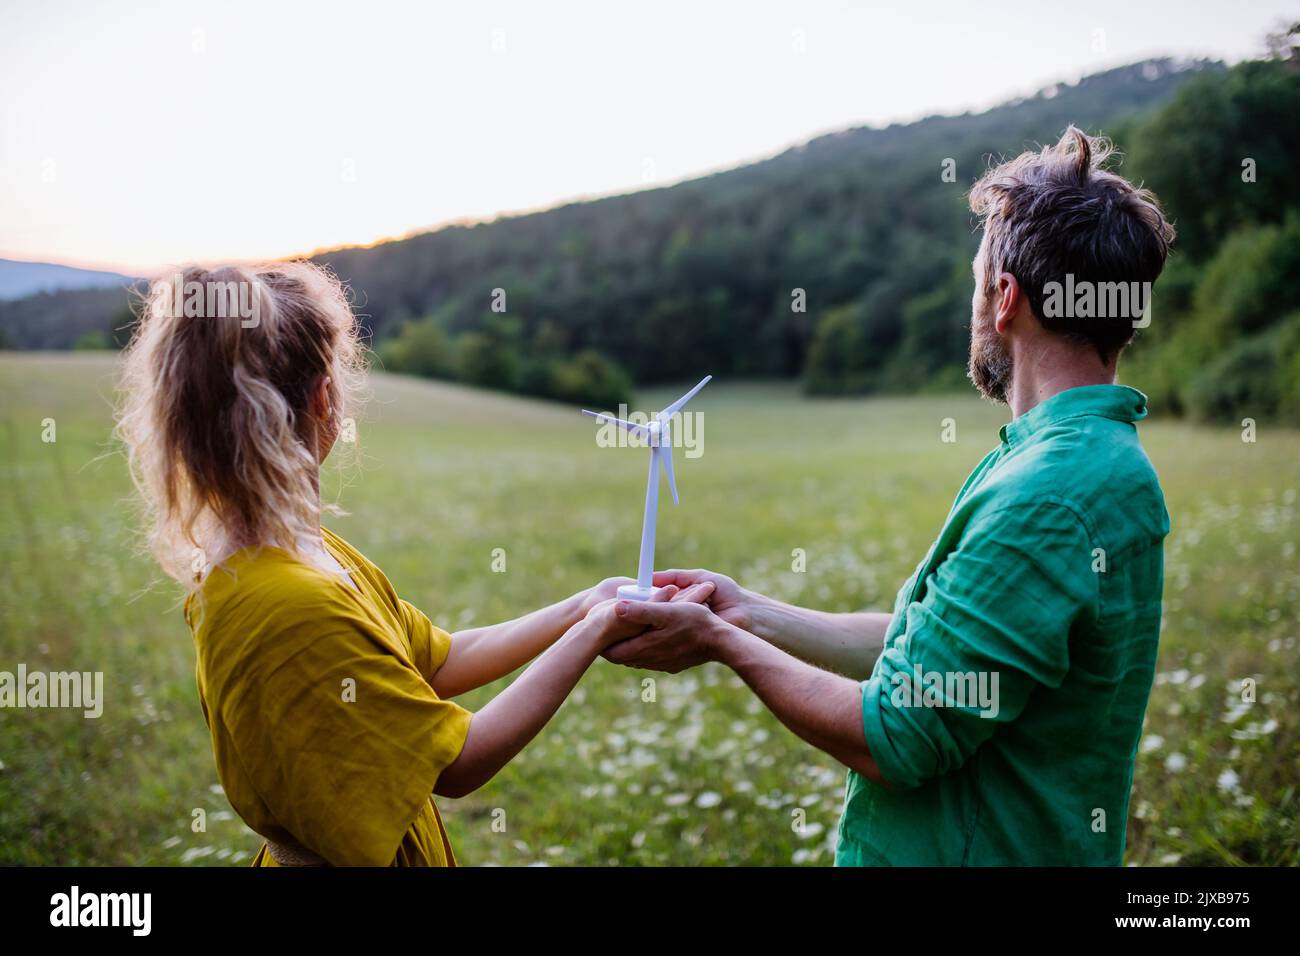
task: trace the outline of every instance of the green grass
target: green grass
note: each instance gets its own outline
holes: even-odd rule
[[[180,616],[177,594],[134,549],[128,478],[109,437],[114,360],[104,355],[0,355],[0,669],[102,670],[107,701],[98,721],[60,710],[0,710],[0,863],[195,864],[246,862],[260,841],[233,815],[218,785],[193,683],[194,647]],[[1165,631],[1129,821],[1129,862],[1152,864],[1300,863],[1297,782],[1300,778],[1300,560],[1297,556],[1300,433],[1261,429],[1257,444],[1244,444],[1235,429],[1209,430],[1157,419],[1141,431],[1161,475],[1174,523],[1168,546]],[[598,663],[542,735],[488,787],[464,801],[440,801],[459,860],[467,864],[828,864],[843,788],[842,769],[786,732],[727,671],[715,665],[657,680],[655,702],[642,702],[642,673]],[[367,416],[359,424],[360,462],[327,474],[326,487],[352,515],[327,522],[383,567],[401,592],[448,629],[510,617],[635,565],[645,467],[644,451],[596,448],[593,424],[570,409],[379,375]],[[994,442],[1003,413],[969,395],[809,402],[790,387],[714,383],[692,407],[706,413],[703,457],[677,460],[682,506],[661,509],[659,566],[712,566],[776,596],[827,609],[886,608],[939,527],[962,478]],[[1234,707],[1243,677],[1257,681],[1257,703]],[[940,442],[941,420],[957,421],[957,442]],[[507,572],[490,571],[494,548],[506,550]],[[807,553],[807,573],[790,570],[795,548]],[[56,420],[57,442],[41,442],[45,418]],[[796,807],[808,815],[802,836],[790,826]],[[208,815],[205,833],[191,828],[196,808]],[[659,407],[667,393],[641,395],[646,407]],[[506,832],[492,828],[496,809],[505,810]],[[495,692],[490,687],[469,696],[473,708]]]

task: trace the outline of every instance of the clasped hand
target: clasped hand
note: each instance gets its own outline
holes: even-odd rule
[[[598,629],[604,658],[625,666],[675,673],[716,658],[720,641],[732,626],[745,620],[742,591],[727,577],[703,571],[668,571],[656,573],[654,583],[659,589],[651,599],[643,602],[614,599],[603,600],[591,607],[585,620]]]

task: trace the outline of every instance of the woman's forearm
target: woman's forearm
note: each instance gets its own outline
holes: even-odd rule
[[[528,744],[553,715],[599,653],[602,647],[588,622],[582,621],[572,627],[548,649],[514,682],[474,715],[464,746],[458,758],[442,772],[434,789],[435,794],[451,797],[463,796],[481,787]]]
[[[747,608],[749,630],[769,643],[813,665],[859,680],[869,677],[880,654],[892,615],[872,612],[850,613],[832,613],[803,608],[753,593]]]
[[[585,593],[581,592],[567,599],[507,622],[457,632],[453,635],[449,655],[435,675],[432,685],[439,697],[450,698],[482,686],[507,675],[549,647],[581,618]]]

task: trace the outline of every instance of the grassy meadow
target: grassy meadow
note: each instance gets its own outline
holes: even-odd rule
[[[261,843],[231,811],[218,784],[194,686],[194,650],[179,609],[179,595],[135,549],[128,477],[109,435],[115,359],[108,355],[0,355],[0,669],[104,671],[106,701],[99,720],[60,710],[0,710],[0,864],[245,864]],[[1206,429],[1159,418],[1142,426],[1143,439],[1162,477],[1172,518],[1161,660],[1138,763],[1129,830],[1130,864],[1300,864],[1300,555],[1300,433],[1260,427],[1256,443],[1244,443],[1238,429]],[[714,666],[656,679],[654,702],[642,701],[644,674],[599,662],[542,735],[490,785],[463,801],[439,801],[461,864],[829,864],[845,777],[838,764],[792,737],[727,670]],[[594,424],[572,409],[393,376],[375,375],[371,402],[358,422],[358,453],[327,465],[324,491],[351,514],[326,521],[383,567],[401,593],[448,630],[508,618],[636,565],[646,452],[596,446]],[[963,478],[995,440],[1005,413],[969,395],[811,401],[791,386],[714,383],[692,403],[704,416],[702,457],[676,456],[682,506],[661,505],[658,566],[708,566],[783,598],[830,610],[886,609],[938,529]],[[656,408],[673,396],[670,390],[639,395],[641,408]],[[957,422],[955,443],[939,440],[944,418]],[[1256,701],[1243,704],[1240,681],[1256,681]],[[806,552],[806,573],[791,570],[794,549]],[[43,420],[54,419],[56,442],[42,441]],[[495,691],[488,687],[467,697],[472,710]],[[497,548],[505,550],[506,571],[491,570]],[[802,834],[791,827],[797,808],[807,813]],[[197,809],[206,812],[206,831],[191,827]]]

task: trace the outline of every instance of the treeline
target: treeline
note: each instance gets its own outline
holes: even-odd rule
[[[696,378],[707,372],[726,377],[801,377],[810,391],[824,393],[915,389],[959,382],[965,359],[970,292],[969,263],[976,242],[963,194],[993,155],[1017,152],[1029,143],[1054,141],[1069,122],[1100,130],[1164,105],[1194,74],[1222,72],[1216,65],[1158,60],[1109,71],[974,115],[935,117],[880,129],[855,129],[822,137],[762,162],[679,184],[471,226],[455,226],[372,248],[337,250],[318,257],[351,286],[375,351],[386,368],[571,401],[615,406],[637,385]],[[16,347],[92,346],[123,335],[125,292],[55,294],[0,305],[0,329]]]
[[[120,289],[113,287],[43,292],[12,301],[0,301],[0,349],[46,350],[122,348],[129,340],[134,321],[133,304],[144,290],[144,285],[133,287],[124,284]]]
[[[478,328],[453,333],[447,329],[443,315],[404,324],[396,336],[377,345],[377,353],[383,368],[431,378],[447,379],[487,388],[500,389],[570,403],[588,403],[605,410],[632,401],[632,383],[624,369],[593,349],[582,349],[573,355],[566,355],[554,328],[537,337],[527,350],[520,322],[501,313],[495,313]]]
[[[959,387],[965,375],[971,290],[970,262],[978,241],[964,193],[992,159],[1056,138],[1069,122],[1113,137],[1122,152],[1121,172],[1155,189],[1180,231],[1175,253],[1156,291],[1152,325],[1142,333],[1121,374],[1149,392],[1156,408],[1201,419],[1277,418],[1300,423],[1300,183],[1293,158],[1300,154],[1300,66],[1292,35],[1270,58],[1231,67],[1158,61],[1112,71],[980,114],[828,136],[769,161],[685,184],[480,226],[445,230],[390,247],[326,256],[338,272],[372,296],[368,307],[386,367],[566,400],[617,405],[635,382],[687,379],[712,371],[734,377],[800,377],[809,393],[830,395]],[[401,261],[419,277],[400,284],[370,279],[372,269],[394,270]],[[491,311],[497,295],[507,300],[503,315]]]
[[[971,291],[970,260],[979,242],[964,194],[992,160],[1057,138],[1068,123],[1111,136],[1128,156],[1120,171],[1156,189],[1180,231],[1175,253],[1155,292],[1154,316],[1122,374],[1151,393],[1156,408],[1224,419],[1247,407],[1255,417],[1296,417],[1297,262],[1300,207],[1294,171],[1300,128],[1297,58],[1290,40],[1278,42],[1270,59],[1235,66],[1155,60],[1101,73],[984,112],[824,136],[769,160],[684,183],[471,226],[456,226],[371,248],[333,251],[318,257],[352,287],[376,353],[386,368],[579,403],[614,407],[638,386],[701,376],[801,378],[809,393],[840,394],[959,387],[966,362]],[[123,294],[69,293],[0,304],[0,333],[12,347],[65,347],[122,338]]]
[[[827,135],[769,160],[685,183],[467,227],[452,227],[384,246],[327,253],[320,258],[361,293],[360,302],[385,367],[568,400],[615,404],[627,395],[627,384],[687,380],[710,372],[728,377],[801,377],[809,391],[826,394],[952,386],[960,383],[966,356],[970,294],[969,262],[976,244],[964,192],[992,155],[1017,152],[1029,143],[1054,141],[1071,121],[1100,130],[1165,104],[1194,74],[1223,72],[1218,65],[1159,60],[1113,70],[975,115],[935,117],[910,124]],[[493,311],[502,295],[506,311]]]
[[[1300,187],[1296,159],[1300,152],[1300,63],[1293,28],[1289,44],[1276,46],[1273,59],[1240,64],[1224,75],[1195,77],[1163,110],[1124,134],[1130,150],[1131,169],[1162,198],[1178,227],[1177,251],[1155,289],[1153,319],[1121,373],[1150,394],[1155,406],[1205,420],[1236,421],[1246,417],[1300,423]]]
[[[1140,336],[1120,375],[1149,392],[1156,408],[1202,420],[1277,419],[1300,424],[1300,185],[1294,158],[1300,154],[1300,67],[1294,28],[1288,37],[1275,37],[1269,59],[1242,63],[1229,70],[1199,70],[1165,103],[1153,110],[1092,128],[1110,135],[1125,155],[1120,171],[1156,191],[1180,234],[1164,276],[1156,285],[1152,323]],[[976,237],[950,247],[940,226],[929,248],[913,250],[881,281],[867,284],[855,299],[825,310],[814,329],[804,373],[809,391],[833,393],[948,386],[956,380],[966,356],[971,289],[969,263]],[[962,207],[962,225],[969,229],[969,216]],[[945,248],[958,250],[941,260]]]

